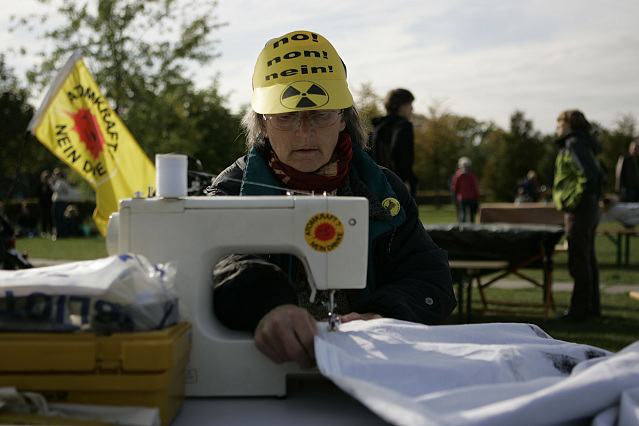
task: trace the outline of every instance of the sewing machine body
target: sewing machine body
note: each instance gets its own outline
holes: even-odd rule
[[[368,240],[368,202],[365,198],[320,196],[228,197],[138,198],[121,200],[119,212],[112,215],[107,232],[107,243],[109,254],[132,252],[142,254],[154,263],[177,261],[176,288],[187,318],[193,325],[192,355],[187,367],[186,396],[231,396],[286,395],[286,374],[302,372],[295,363],[275,364],[256,349],[251,334],[227,329],[218,322],[213,311],[212,268],[222,256],[232,253],[290,253],[302,260],[315,287],[320,290],[366,287]]]

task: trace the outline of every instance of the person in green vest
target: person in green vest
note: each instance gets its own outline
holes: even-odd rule
[[[581,111],[569,110],[561,113],[557,120],[557,143],[559,150],[556,160],[553,187],[553,200],[556,208],[564,213],[565,236],[568,243],[568,262],[569,272],[574,282],[569,309],[561,319],[572,321],[581,321],[601,316],[599,285],[599,271],[595,248],[595,238],[596,230],[601,214],[599,203],[603,173],[596,155],[602,151],[601,145],[590,135],[591,125]]]

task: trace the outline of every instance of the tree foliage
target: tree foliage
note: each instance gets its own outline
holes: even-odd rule
[[[453,164],[457,155],[462,149],[463,143],[457,134],[454,126],[456,121],[452,115],[445,111],[441,111],[438,106],[431,106],[427,116],[415,115],[414,119],[415,149],[416,160],[415,165],[415,172],[418,177],[418,188],[425,190],[435,190],[446,187],[449,176],[454,170]]]
[[[73,51],[79,50],[83,55],[91,72],[114,110],[120,116],[142,148],[152,160],[156,153],[177,151],[200,157],[208,171],[218,171],[229,162],[221,163],[228,158],[220,153],[227,153],[238,135],[239,120],[224,105],[226,99],[218,93],[215,81],[206,89],[197,89],[188,70],[192,64],[203,68],[218,56],[212,34],[222,26],[214,12],[218,2],[198,0],[63,0],[54,15],[63,18],[60,25],[44,32],[43,37],[54,41],[55,49],[50,53],[42,52],[43,62],[27,74],[30,83],[41,88],[47,85]],[[18,24],[41,20],[45,22],[54,16],[33,14],[17,20]],[[37,0],[44,4],[48,0]],[[239,151],[232,148],[234,155]]]
[[[357,100],[356,103],[358,111],[367,131],[372,131],[372,122],[373,118],[384,116],[383,107],[381,107],[382,99],[381,97],[374,93],[371,83],[365,83],[360,86],[360,91],[356,91],[356,96]]]
[[[0,136],[1,153],[0,158],[0,201],[11,195],[18,195],[27,190],[30,185],[28,181],[18,179],[21,165],[26,162],[26,145],[24,140],[26,127],[33,115],[33,108],[28,102],[28,92],[26,88],[20,87],[18,81],[11,68],[6,65],[5,56],[0,53],[0,129],[2,129]],[[39,160],[30,155],[29,163]]]
[[[490,136],[487,142],[491,154],[484,165],[482,177],[480,181],[483,188],[490,188],[495,199],[505,201],[512,201],[515,196],[518,183],[526,175],[529,170],[535,170],[539,161],[544,157],[545,148],[542,142],[540,133],[534,130],[532,121],[526,119],[524,112],[517,111],[511,116],[509,132],[500,132]]]
[[[443,109],[440,103],[436,103],[429,108],[429,114],[425,116],[416,114],[413,119],[415,134],[415,172],[419,179],[418,186],[419,190],[434,191],[440,191],[448,188],[451,176],[455,171],[458,158],[464,155],[471,157],[476,165],[476,148],[486,137],[493,123],[479,122],[470,117],[455,115]],[[438,197],[435,202],[440,202]]]

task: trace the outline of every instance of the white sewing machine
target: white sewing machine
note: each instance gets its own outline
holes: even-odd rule
[[[282,396],[286,394],[286,374],[302,372],[294,363],[276,364],[256,350],[251,334],[229,330],[218,322],[214,313],[211,277],[213,267],[222,256],[231,253],[291,253],[302,260],[308,273],[312,288],[323,290],[366,287],[368,240],[368,202],[365,198],[322,196],[282,196],[228,197],[135,198],[121,200],[119,212],[112,215],[108,226],[107,243],[109,254],[132,252],[142,254],[154,263],[178,260],[176,287],[187,317],[194,327],[190,362],[187,367],[186,396]]]

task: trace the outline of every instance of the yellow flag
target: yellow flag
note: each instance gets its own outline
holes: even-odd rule
[[[110,107],[85,65],[80,54],[76,52],[67,62],[58,75],[49,90],[39,110],[29,124],[28,130],[45,146],[54,154],[82,176],[96,190],[96,208],[93,215],[96,225],[101,234],[105,237],[109,215],[119,209],[119,199],[132,197],[137,191],[147,194],[150,186],[155,186],[155,169],[153,164],[142,150],[121,120]]]

